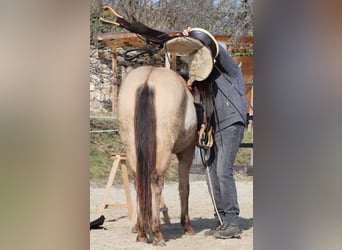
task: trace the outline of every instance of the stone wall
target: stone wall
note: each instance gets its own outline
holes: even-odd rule
[[[91,115],[112,115],[112,110],[113,86],[114,82],[112,66],[112,54],[111,47],[97,47],[91,46],[90,49],[90,111]],[[131,61],[124,59],[124,53],[128,50],[123,48],[117,48],[117,70],[116,75],[118,79],[118,83],[120,83],[121,79],[130,69],[143,65],[164,66],[164,58],[162,55],[158,54],[151,56],[143,56]],[[133,51],[130,56],[134,55],[138,53]]]
[[[98,49],[92,46],[90,49],[90,113],[93,115],[100,114],[105,115],[109,115],[112,110],[112,92],[113,80],[112,61],[111,48],[103,49]]]

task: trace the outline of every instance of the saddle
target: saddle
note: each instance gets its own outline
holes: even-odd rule
[[[104,6],[99,13],[99,20],[103,23],[121,27],[133,33],[137,34],[140,38],[146,42],[146,47],[139,49],[135,49],[125,52],[125,60],[132,60],[142,55],[152,55],[164,50],[164,52],[173,52],[183,54],[187,54],[189,59],[189,70],[190,82],[198,81],[202,81],[207,78],[213,68],[213,58],[211,50],[206,46],[200,37],[195,35],[191,37],[192,30],[187,37],[180,31],[165,32],[151,28],[142,23],[135,21],[131,23],[124,19],[122,15],[118,14],[115,10],[108,6]],[[138,52],[137,55],[129,55],[131,51]],[[115,20],[109,20],[104,18],[104,14],[107,14],[107,17]],[[194,33],[198,34],[198,29],[194,29]]]

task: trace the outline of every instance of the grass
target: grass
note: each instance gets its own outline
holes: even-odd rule
[[[120,153],[124,152],[124,148],[119,135],[118,132],[109,132],[105,133],[91,133],[90,138],[90,180],[104,180],[108,178],[112,165],[113,161],[112,156],[113,153]],[[116,122],[110,119],[90,119],[90,125],[91,131],[104,130],[116,130],[117,126]],[[119,167],[118,173],[119,175],[121,170]]]
[[[251,148],[239,148],[236,159],[235,160],[234,165],[238,165],[247,166],[251,165],[251,157],[253,149]],[[242,141],[242,143],[253,143],[252,132],[245,129],[244,137]]]
[[[113,163],[112,153],[123,153],[125,150],[118,132],[109,132],[107,133],[91,133],[90,140],[90,179],[93,181],[98,181],[103,182],[107,180]],[[117,126],[116,121],[109,119],[90,119],[90,125],[91,131],[100,130],[116,130]],[[234,165],[240,165],[247,166],[251,165],[251,158],[252,148],[240,148],[239,150]],[[166,173],[165,178],[166,182],[178,181],[177,160],[176,155],[172,155],[170,167]],[[245,130],[243,142],[252,142],[252,132]],[[116,184],[122,184],[121,171],[119,167],[115,181]],[[133,174],[129,167],[128,169],[129,179],[133,181]]]

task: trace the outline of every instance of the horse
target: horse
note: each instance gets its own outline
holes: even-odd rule
[[[135,228],[137,232],[137,241],[148,243],[151,231],[153,238],[153,245],[165,246],[165,241],[161,232],[160,215],[160,207],[161,195],[164,184],[164,175],[169,166],[171,155],[175,153],[178,159],[179,189],[181,208],[180,222],[184,229],[185,234],[194,235],[195,231],[191,225],[188,210],[189,186],[189,174],[195,149],[197,130],[197,119],[193,96],[187,87],[184,79],[177,73],[167,68],[148,66],[140,66],[127,74],[122,81],[118,97],[118,122],[120,135],[126,149],[128,162],[135,176],[135,185],[137,196],[136,220]]]

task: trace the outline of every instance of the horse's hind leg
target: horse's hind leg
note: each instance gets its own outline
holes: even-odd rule
[[[137,212],[137,206],[135,203],[135,206],[133,208],[133,216],[131,221],[132,225],[131,230],[132,233],[137,233],[138,231],[137,214],[138,210]],[[134,177],[134,187],[136,191],[136,185],[135,176]],[[134,174],[135,175],[135,172],[133,172]]]
[[[190,222],[190,218],[188,212],[189,187],[189,174],[192,163],[195,146],[191,146],[186,149],[186,150],[182,152],[177,154],[177,156],[179,163],[179,170],[178,168],[179,176],[179,192],[181,204],[181,223],[184,228],[185,233],[193,235],[195,232]]]
[[[151,182],[152,188],[152,219],[151,228],[153,235],[153,245],[164,246],[165,246],[165,241],[161,232],[160,215],[160,205],[161,195],[164,184],[164,180],[163,173],[161,174],[159,173],[155,173],[152,178],[152,184]]]
[[[133,223],[131,230],[132,233],[137,233],[136,241],[138,242],[142,242],[147,243],[148,241],[147,232],[145,232],[141,227],[140,229],[138,221],[139,219],[139,211],[137,210],[137,206],[135,206],[133,213],[132,223]],[[129,148],[129,150],[127,150],[127,157],[129,165],[131,168],[134,174],[134,176],[135,178],[136,172],[136,157],[134,153],[134,148]],[[136,179],[134,178],[134,186],[137,191]],[[134,143],[129,144],[132,145],[134,145]]]

